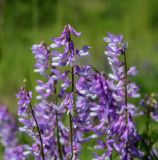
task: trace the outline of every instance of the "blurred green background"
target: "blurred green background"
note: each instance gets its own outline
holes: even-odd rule
[[[102,70],[107,70],[106,60],[104,54],[105,43],[102,40],[108,31],[117,34],[123,34],[125,38],[129,43],[129,49],[127,55],[128,61],[128,65],[136,65],[139,71],[139,74],[136,79],[137,83],[141,88],[141,92],[149,92],[154,90],[156,92],[158,89],[157,79],[158,75],[158,12],[158,1],[156,0],[97,0],[22,0],[0,0],[0,102],[8,105],[13,110],[15,109],[16,101],[15,95],[24,78],[26,78],[30,87],[31,87],[35,84],[34,82],[37,75],[33,73],[34,59],[30,49],[33,44],[44,40],[50,44],[51,42],[51,37],[59,35],[63,29],[64,25],[68,23],[75,27],[77,31],[82,31],[82,37],[76,40],[77,44],[76,45],[80,47],[86,44],[92,46],[91,53],[90,63]]]
[[[0,103],[4,103],[8,105],[11,111],[15,113],[16,109],[16,99],[15,95],[18,91],[18,89],[22,83],[23,79],[26,78],[31,89],[35,84],[35,80],[38,76],[33,72],[34,62],[34,58],[31,52],[31,46],[35,43],[40,43],[40,41],[44,40],[50,44],[51,42],[51,37],[59,35],[63,29],[65,24],[69,23],[78,31],[82,31],[82,37],[74,41],[77,42],[76,46],[79,47],[86,44],[92,46],[91,51],[91,57],[88,61],[99,69],[101,70],[108,71],[107,62],[104,54],[105,44],[102,37],[106,36],[106,32],[111,32],[117,34],[122,34],[129,43],[129,47],[127,55],[128,62],[128,66],[136,65],[139,71],[139,75],[134,79],[140,87],[140,91],[142,94],[148,92],[158,92],[158,85],[157,81],[158,77],[158,6],[158,0],[0,0]]]

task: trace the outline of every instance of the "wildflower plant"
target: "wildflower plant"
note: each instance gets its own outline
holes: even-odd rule
[[[138,85],[130,81],[130,77],[136,76],[138,72],[134,66],[128,68],[126,55],[127,53],[128,43],[125,42],[122,35],[114,35],[110,33],[104,39],[106,46],[105,54],[111,69],[111,73],[107,75],[103,72],[98,71],[94,66],[86,64],[82,66],[78,64],[78,59],[89,56],[89,50],[91,47],[87,45],[82,47],[81,49],[77,49],[73,39],[81,36],[81,32],[77,32],[73,27],[68,24],[64,28],[60,36],[52,39],[52,43],[48,45],[45,41],[32,46],[32,51],[35,58],[35,66],[34,71],[41,75],[41,79],[37,80],[37,85],[35,89],[37,93],[36,100],[36,104],[32,105],[32,93],[29,89],[25,81],[17,95],[18,101],[18,119],[21,124],[18,131],[25,132],[32,140],[32,145],[18,145],[16,134],[16,130],[11,137],[4,135],[3,130],[0,133],[2,142],[6,149],[6,155],[5,159],[8,160],[7,154],[12,155],[13,159],[20,160],[25,160],[31,155],[37,160],[79,160],[83,150],[83,143],[94,141],[91,148],[94,148],[93,160],[113,160],[116,156],[121,160],[143,159],[146,155],[141,150],[139,143],[142,138],[138,133],[134,120],[134,116],[137,115],[137,109],[135,105],[130,103],[131,99],[140,97]],[[148,110],[150,113],[146,112],[157,122],[157,101],[152,99],[152,109]],[[0,124],[1,129],[4,125],[8,125],[9,130],[14,130],[14,123],[6,124],[4,118]],[[8,149],[7,139],[13,138],[12,143],[16,142],[13,149]],[[8,117],[9,113],[2,107],[0,118]],[[145,105],[150,100],[142,100]],[[5,113],[7,116],[3,116]]]
[[[139,152],[135,144],[136,144],[139,139],[132,119],[127,100],[128,96],[136,97],[138,89],[134,83],[128,83],[128,75],[135,75],[136,71],[133,66],[129,71],[127,70],[125,53],[127,46],[123,41],[123,37],[110,34],[107,38],[104,39],[108,44],[106,53],[108,57],[109,63],[112,68],[113,74],[109,74],[111,79],[107,78],[105,74],[98,71],[91,66],[87,66],[80,67],[76,62],[76,56],[84,56],[89,54],[88,50],[90,46],[84,46],[81,50],[76,49],[71,35],[78,37],[82,34],[76,31],[72,26],[66,25],[60,36],[56,38],[52,38],[53,42],[49,47],[45,42],[43,42],[37,45],[33,45],[32,50],[36,58],[35,72],[37,72],[46,78],[46,82],[39,80],[37,81],[38,85],[36,89],[39,95],[37,97],[39,102],[34,108],[30,107],[31,111],[30,120],[29,124],[25,123],[23,128],[27,128],[27,124],[29,130],[25,129],[31,136],[35,142],[32,146],[32,151],[37,159],[49,159],[53,157],[56,159],[78,159],[82,147],[82,143],[101,136],[106,136],[106,143],[102,142],[100,148],[108,147],[102,158],[111,157],[114,149],[120,154],[121,159],[130,159],[130,157],[139,156]],[[27,112],[30,104],[31,93],[25,90],[26,97],[23,105],[28,107],[25,111]],[[68,126],[61,120],[67,116],[69,117],[69,124]],[[93,133],[90,137],[85,137],[85,132]],[[118,57],[122,55],[124,58],[124,62],[121,62]],[[59,52],[56,48],[63,48],[63,53]],[[38,132],[34,133],[34,127],[36,127]]]

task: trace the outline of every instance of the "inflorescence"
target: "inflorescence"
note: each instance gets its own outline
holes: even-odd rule
[[[41,75],[41,79],[37,81],[37,85],[35,88],[37,92],[36,101],[35,105],[32,104],[32,92],[29,90],[25,81],[17,95],[18,101],[18,119],[21,125],[18,129],[26,134],[32,139],[32,145],[20,145],[17,136],[17,129],[15,119],[9,113],[6,107],[0,107],[0,139],[5,148],[5,159],[17,160],[24,160],[32,156],[37,160],[78,160],[82,151],[82,147],[84,143],[92,141],[94,151],[93,160],[111,160],[118,156],[120,160],[131,160],[135,158],[141,159],[145,155],[139,148],[138,144],[141,138],[137,131],[133,118],[138,112],[134,104],[129,103],[132,98],[137,98],[140,96],[138,87],[135,83],[130,81],[130,77],[136,76],[138,72],[134,66],[128,68],[127,63],[126,52],[128,47],[128,43],[124,41],[123,36],[119,35],[114,35],[110,33],[104,39],[106,46],[105,54],[111,68],[111,73],[107,75],[103,72],[98,71],[96,68],[90,65],[79,65],[78,61],[83,57],[89,55],[89,50],[91,47],[87,45],[82,47],[81,49],[77,49],[75,44],[72,38],[81,36],[81,34],[68,24],[64,29],[60,36],[56,38],[52,38],[53,43],[49,45],[45,42],[33,45],[32,50],[36,61],[34,71]],[[152,118],[157,121],[157,101],[152,99],[148,99],[140,101],[144,104],[152,103],[152,108],[149,113]]]

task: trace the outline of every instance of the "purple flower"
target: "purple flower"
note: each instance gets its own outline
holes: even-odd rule
[[[64,100],[61,104],[61,108],[62,108],[64,112],[64,109],[67,113],[68,114],[70,112],[72,112],[73,104],[74,99],[73,98],[73,94],[75,93],[67,93],[67,94]]]
[[[81,35],[81,32],[74,31],[76,30],[68,24],[69,25],[66,25],[62,33],[61,32],[61,36],[57,38],[52,38],[52,39],[54,42],[54,44],[50,45],[51,48],[55,48],[58,47],[56,48],[63,46],[68,44],[66,43],[70,43],[69,42],[71,38],[70,39],[71,34],[72,34],[78,37]]]
[[[104,53],[107,54],[109,56],[113,56],[117,57],[118,56],[124,52],[126,51],[128,45],[126,41],[125,43],[123,40],[123,36],[121,35],[114,35],[110,33],[108,33],[108,37],[106,37],[105,36],[104,41],[108,43],[107,47],[107,51]]]
[[[37,135],[34,131],[34,127],[36,127],[36,126],[31,110],[30,106],[31,104],[32,92],[27,91],[26,86],[22,86],[19,93],[17,95],[18,100],[19,98],[18,105],[18,113],[19,119],[18,117],[19,122],[20,122],[24,125],[20,127],[19,126],[19,130],[22,132],[24,132],[28,134],[31,138],[35,140]]]
[[[114,35],[108,32],[108,37],[104,38],[104,40],[107,44],[105,54],[107,55],[109,64],[111,68],[111,72],[108,76],[89,65],[81,67],[76,63],[76,57],[85,56],[89,54],[89,46],[83,46],[80,50],[76,48],[72,37],[75,36],[79,37],[81,34],[68,24],[64,29],[60,36],[52,39],[54,43],[47,47],[45,43],[33,45],[32,50],[36,60],[35,71],[44,76],[44,79],[37,81],[36,92],[37,90],[37,104],[33,107],[31,103],[32,93],[27,90],[26,86],[22,87],[19,94],[17,94],[18,102],[18,109],[19,121],[24,124],[19,130],[26,133],[32,138],[33,142],[30,146],[16,146],[15,150],[8,150],[8,155],[10,154],[18,156],[22,159],[27,152],[25,151],[31,152],[35,160],[40,160],[61,159],[65,160],[69,159],[78,160],[80,152],[81,152],[83,143],[92,140],[97,143],[93,147],[97,150],[102,150],[101,152],[95,153],[95,159],[104,160],[107,158],[111,159],[112,154],[116,152],[121,160],[126,160],[137,157],[137,158],[141,158],[143,154],[138,148],[137,144],[140,139],[135,126],[132,116],[134,116],[136,110],[134,105],[129,103],[127,99],[139,97],[139,89],[136,84],[130,81],[129,77],[134,77],[137,73],[136,67],[133,66],[128,69],[126,62],[127,41],[125,43],[122,35]],[[152,117],[156,117],[157,113],[155,108]],[[68,117],[69,124],[67,124],[67,115]],[[63,53],[61,50],[63,47]]]
[[[64,52],[65,53],[61,53],[57,51],[52,51],[52,66],[63,66],[70,65],[72,66],[75,60],[75,56],[76,54],[80,56],[85,56],[89,54],[88,49],[91,47],[87,46],[84,46],[81,50],[75,49],[74,44],[74,43],[71,38],[71,34],[76,36],[80,36],[81,33],[80,32],[76,32],[75,29],[68,24],[68,25],[65,26],[64,30],[61,35],[61,36],[57,38],[53,38],[53,42],[55,42],[49,46],[52,48],[58,48],[63,46],[65,47]]]
[[[134,77],[132,76],[136,76],[138,73],[138,72],[135,66],[134,66],[130,67],[130,68],[128,72],[128,75]]]
[[[25,145],[21,146],[23,145],[18,145],[20,146],[17,146],[13,148],[8,148],[5,152],[5,160],[24,160],[28,159],[26,158],[30,153],[30,152],[26,150],[26,151],[24,150],[29,148]]]
[[[18,100],[19,98],[18,105],[18,115],[23,117],[27,116],[28,112],[29,105],[32,97],[32,92],[27,92],[24,86],[22,87],[21,87],[20,91],[17,95]]]
[[[81,144],[92,139],[99,139],[100,136],[106,136],[107,132],[107,128],[111,121],[115,118],[116,114],[116,107],[114,103],[115,102],[113,98],[112,97],[112,93],[109,87],[107,82],[107,78],[104,74],[94,70],[91,66],[86,66],[82,68],[76,68],[76,71],[78,71],[78,75],[82,75],[84,77],[80,77],[76,84],[76,88],[78,93],[76,108],[77,115],[74,120],[74,125],[76,125],[77,131],[82,133],[78,138]],[[93,147],[100,149],[104,149],[105,148],[105,144],[106,143],[101,140],[100,139],[99,144]],[[84,133],[82,132],[90,132],[92,133],[89,137],[84,137]],[[99,156],[97,156],[97,158],[102,158]],[[83,74],[84,72],[85,70],[85,74]]]
[[[37,81],[38,85],[37,87],[36,85],[36,91],[40,94],[35,98],[40,99],[46,99],[52,95],[54,91],[54,89],[55,81],[53,76],[50,76],[48,80],[49,81],[45,83],[41,80],[39,80]]]
[[[121,61],[120,61],[119,57],[122,55],[123,57],[126,53],[125,52],[128,46],[124,47],[126,43],[126,42],[123,41],[123,36],[120,35],[118,36],[113,35],[109,33],[108,36],[109,37],[104,38],[104,41],[109,43],[108,44],[105,53],[108,57],[108,59],[110,66],[112,70],[112,73],[109,74],[109,78],[112,80],[108,82],[108,83],[110,87],[113,91],[113,98],[118,102],[120,107],[123,105],[125,106],[125,86],[126,84],[127,96],[130,97],[138,97],[140,96],[138,92],[139,90],[139,89],[136,85],[136,84],[128,82],[129,80],[128,79],[127,75],[131,76],[135,76],[137,73],[136,69],[135,67],[131,67],[129,70],[125,71],[125,62]],[[127,82],[125,82],[126,80]]]
[[[59,114],[63,115],[65,113],[69,114],[69,122],[70,127],[66,129],[63,124],[62,125],[63,127],[60,129],[62,134],[60,138],[64,141],[61,142],[65,144],[64,152],[64,156],[65,154],[67,158],[72,156],[77,157],[78,154],[80,149],[80,141],[83,135],[83,131],[80,131],[77,127],[77,122],[76,118],[73,117],[73,115],[76,111],[75,110],[75,104],[74,100],[75,94],[75,82],[77,74],[79,74],[79,71],[76,66],[76,55],[79,56],[85,56],[89,54],[88,49],[91,47],[87,46],[84,46],[81,50],[75,49],[75,47],[74,43],[72,39],[72,35],[79,36],[80,36],[80,33],[76,32],[70,25],[66,25],[60,37],[56,38],[52,38],[54,43],[49,47],[54,48],[64,47],[64,51],[65,52],[61,53],[57,51],[53,51],[51,52],[52,58],[52,66],[58,68],[52,70],[54,74],[58,79],[58,84],[61,84],[59,89],[60,91],[58,95],[62,100],[60,105],[55,105],[55,107]],[[62,67],[64,66],[70,66],[72,70],[65,70],[64,73],[62,68],[62,72],[63,73],[59,72],[58,67]],[[83,70],[82,73],[86,75],[86,71]],[[71,76],[71,80],[69,80],[70,75]],[[71,135],[71,133],[73,129],[73,133]]]
[[[54,75],[57,79],[60,84],[60,90],[58,96],[61,98],[63,98],[66,93],[66,91],[71,85],[71,80],[69,80],[70,71],[67,70],[62,73],[60,71],[56,69],[52,69],[52,71]]]
[[[83,77],[90,77],[95,74],[95,72],[92,68],[92,67],[88,65],[81,67],[80,67],[76,65],[75,67],[76,73],[78,76]]]
[[[138,73],[137,72],[135,67],[131,67],[128,71],[126,61],[126,55],[127,43],[123,41],[123,36],[119,35],[113,35],[109,33],[108,37],[104,38],[104,41],[108,43],[106,49],[105,53],[108,57],[109,64],[112,70],[112,73],[108,75],[111,80],[107,81],[109,86],[112,92],[112,96],[115,102],[115,105],[118,107],[116,111],[117,116],[114,116],[117,118],[112,119],[111,124],[109,127],[108,131],[108,135],[106,144],[108,148],[108,152],[104,155],[110,158],[114,150],[120,154],[120,159],[122,160],[131,159],[131,157],[142,157],[143,154],[141,153],[137,147],[137,142],[139,141],[139,137],[136,130],[134,123],[132,119],[133,109],[133,105],[131,109],[131,104],[128,104],[128,98],[132,98],[139,97],[139,93],[138,92],[139,90],[135,83],[131,83],[128,78],[130,78],[127,76],[134,76]],[[119,60],[121,55],[123,57],[123,61]]]
[[[25,160],[27,158],[30,153],[28,150],[24,150],[28,147],[20,145],[19,146],[19,141],[17,137],[17,126],[16,121],[14,116],[10,113],[9,112],[6,106],[0,106],[0,142],[4,147],[5,148],[4,157],[5,160]]]
[[[16,121],[14,117],[9,112],[6,106],[0,106],[0,142],[6,147],[13,147],[17,145],[18,141],[18,140],[16,136],[17,132]],[[11,133],[13,134],[10,134]]]
[[[35,56],[36,62],[34,71],[37,72],[38,72],[43,75],[45,75],[45,71],[49,68],[49,58],[50,54],[49,53],[49,49],[44,42],[39,43],[41,44],[36,44],[32,46],[32,51]]]
[[[106,143],[110,152],[111,148],[113,148],[122,155],[120,157],[121,159],[122,160],[128,159],[130,160],[132,156],[133,157],[139,157],[139,158],[143,156],[143,153],[138,150],[137,147],[137,143],[140,139],[140,138],[137,133],[135,126],[132,120],[131,114],[129,113],[127,118],[125,115],[122,115],[117,118],[119,119],[117,119],[112,123],[110,129],[109,127],[109,132],[108,136],[109,140],[108,139]]]

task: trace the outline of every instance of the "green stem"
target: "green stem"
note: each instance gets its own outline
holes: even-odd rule
[[[56,129],[57,138],[58,152],[60,159],[60,160],[64,159],[62,157],[62,150],[60,141],[60,137],[59,132],[60,134],[59,126],[58,121],[59,123],[58,116],[58,112],[57,111],[55,112],[56,116],[56,120],[57,130]],[[54,90],[55,98],[55,104],[59,103],[57,101],[57,91],[56,86],[57,82],[55,82]]]
[[[70,129],[70,139],[71,153],[71,160],[72,160],[73,156],[73,128],[72,115],[70,111],[69,115],[69,119]],[[75,93],[74,92],[74,69],[72,66],[71,71],[72,75],[71,79],[72,77],[72,81],[71,92]],[[73,107],[74,105],[74,98],[73,99]],[[74,94],[72,95],[74,96]]]
[[[71,113],[69,113],[69,117],[70,129],[70,139],[71,153],[71,160],[72,160],[73,156],[73,128],[72,117]]]
[[[124,68],[125,78],[124,87],[125,101],[125,106],[126,106],[125,110],[126,120],[126,127],[128,127],[128,119],[129,115],[128,110],[127,104],[128,106],[128,96],[127,89],[128,79],[127,70],[128,72],[127,67],[127,63],[126,56],[125,52],[123,52],[124,64]],[[128,153],[128,142],[127,140],[126,147]]]
[[[34,110],[33,109],[31,104],[30,102],[30,106],[29,104],[31,111],[32,115],[35,121],[35,122],[39,136],[40,141],[41,145],[41,151],[42,159],[45,160],[44,150],[43,146],[43,142],[40,130],[37,120],[35,116]]]
[[[71,155],[70,159],[72,160],[73,158],[73,124],[72,115],[70,111],[69,114],[69,119],[70,133],[70,145]],[[74,67],[72,64],[71,71],[71,80],[72,84],[71,85],[71,91],[73,94],[73,107],[72,107],[74,110],[74,98],[75,100],[74,95],[75,92],[74,89],[75,82],[74,77]],[[67,32],[69,35],[69,41],[68,39],[69,45],[69,51],[71,55],[71,49],[70,51],[71,45],[70,47],[71,37],[70,31],[67,25],[66,28]]]
[[[31,104],[30,102],[29,107],[31,111],[31,113],[35,122],[37,130],[39,137],[41,149],[41,152],[42,160],[45,160],[44,150],[43,146],[43,142],[41,133],[40,128],[37,121],[33,108]],[[25,87],[28,97],[29,97],[29,95],[28,90],[26,84]]]
[[[58,114],[56,110],[56,116],[57,130],[57,139],[58,151],[60,159],[61,160],[62,160],[62,151],[60,141],[60,136],[59,134],[60,130],[59,132],[58,119]]]
[[[125,79],[124,87],[125,95],[125,101],[126,109],[126,113],[128,113],[127,105],[128,101],[127,87],[128,81],[127,68],[127,62],[125,52],[123,52],[124,61],[124,65]]]

